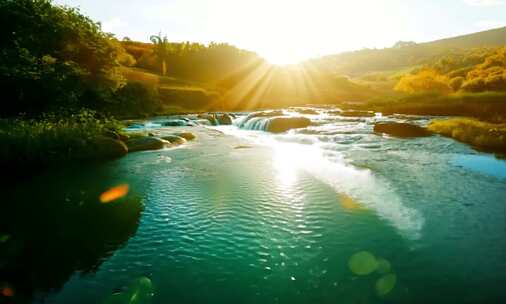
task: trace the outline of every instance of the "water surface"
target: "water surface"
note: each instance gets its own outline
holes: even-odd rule
[[[348,118],[327,114],[321,109],[321,115],[308,115],[314,123],[310,127],[276,135],[261,131],[240,129],[236,126],[164,128],[158,123],[166,118],[151,119],[146,129],[188,130],[197,134],[197,140],[177,149],[134,153],[113,162],[74,168],[65,168],[28,180],[5,193],[9,203],[2,215],[1,229],[12,238],[0,246],[0,281],[10,283],[27,302],[64,303],[111,303],[111,295],[127,293],[131,284],[142,278],[150,279],[152,296],[141,300],[131,299],[123,303],[497,303],[506,298],[501,282],[506,282],[506,185],[503,161],[475,151],[459,142],[437,136],[413,139],[398,139],[371,133],[374,120],[390,120],[426,124],[430,117],[394,117]],[[391,264],[391,268],[380,267],[365,275],[358,275],[349,268],[350,257],[363,250]],[[108,205],[100,204],[97,199],[101,192],[117,184],[128,184],[131,190],[127,198]],[[385,295],[377,291],[377,283],[387,275],[395,275],[395,285]]]

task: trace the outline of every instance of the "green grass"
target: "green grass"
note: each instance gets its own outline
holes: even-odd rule
[[[94,111],[83,110],[79,113],[66,116],[46,115],[39,119],[26,119],[20,118],[0,120],[0,164],[13,168],[29,167],[42,168],[48,165],[74,160],[90,160],[99,157],[98,152],[90,146],[92,141],[105,134],[113,132],[120,132],[122,127],[120,123],[113,119],[97,117]]]
[[[463,118],[451,118],[453,119],[437,120],[433,121],[429,124],[428,129],[433,132],[437,133],[441,135],[453,138],[461,142],[467,143],[481,150],[493,152],[506,153],[506,123],[497,124],[480,121],[475,119]]]

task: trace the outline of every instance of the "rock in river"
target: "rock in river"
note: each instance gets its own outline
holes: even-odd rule
[[[267,126],[266,131],[274,133],[280,133],[285,132],[291,129],[302,128],[308,127],[311,123],[310,119],[303,117],[275,117],[271,118]]]
[[[96,158],[116,158],[121,157],[128,153],[128,149],[124,142],[119,140],[104,136],[100,136],[94,139],[93,139],[90,147],[91,149],[90,153],[96,156]]]
[[[133,138],[127,141],[126,143],[129,152],[132,152],[148,150],[156,150],[164,148],[167,144],[168,145],[172,144],[168,141],[155,137],[146,136],[146,137]]]
[[[185,126],[193,126],[195,125],[193,122],[186,119],[173,119],[162,122],[162,125],[167,127],[174,126],[172,127]]]
[[[182,137],[175,135],[167,135],[160,138],[167,141],[171,143],[171,145],[175,146],[178,145],[184,144],[188,141]]]
[[[173,134],[180,137],[181,137],[187,140],[188,141],[194,140],[196,137],[193,133],[187,132],[182,132],[178,133]]]
[[[431,136],[432,134],[430,131],[423,127],[411,124],[405,123],[383,122],[385,123],[379,123],[375,124],[374,129],[374,133],[384,133],[392,136],[404,138],[415,137],[422,137]]]
[[[216,114],[215,116],[220,125],[231,125],[233,121],[232,117],[228,114],[226,113],[222,113],[224,114]]]

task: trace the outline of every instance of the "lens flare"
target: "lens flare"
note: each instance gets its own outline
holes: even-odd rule
[[[100,195],[99,199],[101,203],[109,203],[117,200],[127,195],[129,191],[129,185],[127,184],[123,184],[118,186],[117,186],[110,189],[104,192]]]

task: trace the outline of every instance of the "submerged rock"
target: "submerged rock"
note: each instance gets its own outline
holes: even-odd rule
[[[276,133],[280,133],[285,132],[291,129],[302,128],[308,127],[311,123],[310,119],[303,117],[275,117],[270,119],[268,123],[265,131]]]
[[[375,124],[374,129],[374,133],[383,133],[397,137],[405,138],[414,137],[422,137],[431,136],[432,132],[423,127],[407,123],[384,122]]]
[[[146,136],[147,137],[134,138],[127,141],[126,143],[129,152],[132,152],[148,150],[156,150],[164,148],[166,145],[170,145],[170,142],[159,138],[158,137],[154,137]]]

